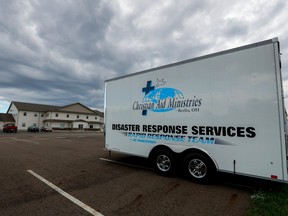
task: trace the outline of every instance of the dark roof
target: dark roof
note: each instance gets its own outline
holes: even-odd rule
[[[13,102],[15,101],[11,102],[11,104],[13,103],[19,111],[28,111],[45,112],[50,111],[60,108],[60,106],[47,105],[39,104],[30,103],[20,102]]]
[[[96,110],[93,110],[95,113],[102,117],[104,117],[104,113],[100,111]]]
[[[19,111],[26,111],[43,112],[54,111],[61,112],[61,109],[64,109],[70,106],[72,106],[78,104],[91,111],[97,114],[102,117],[104,116],[104,113],[97,110],[92,110],[89,108],[80,103],[75,103],[63,106],[46,105],[42,104],[29,103],[12,101],[11,104],[13,103]],[[10,106],[8,110],[10,109],[11,105]],[[65,111],[66,110],[62,111],[65,112]],[[77,113],[79,112],[74,112]]]
[[[10,114],[0,113],[0,122],[15,122],[15,120],[12,114]]]
[[[84,105],[78,102],[78,103],[69,104],[58,108],[57,111],[62,112],[66,112],[68,111],[72,113],[77,113],[90,114],[94,113],[95,114],[94,110],[92,110]],[[81,111],[77,110],[78,111],[73,110],[75,111],[69,109],[69,107],[72,107],[77,105],[80,106],[85,109],[86,109],[85,111]],[[68,108],[69,110],[66,109]]]

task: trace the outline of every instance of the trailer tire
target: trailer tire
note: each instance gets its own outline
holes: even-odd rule
[[[216,171],[215,165],[214,164],[209,157],[203,154],[199,153],[194,152],[196,153],[191,153],[189,154],[184,158],[183,165],[185,175],[191,180],[195,182],[200,183],[206,184],[211,182],[212,177],[215,175]]]
[[[170,151],[163,149],[162,150],[158,150],[155,152],[154,153],[152,159],[153,165],[155,169],[156,172],[160,175],[166,176],[170,176],[174,171],[175,163],[175,159],[173,155]]]

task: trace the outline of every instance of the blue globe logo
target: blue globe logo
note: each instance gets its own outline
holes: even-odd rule
[[[159,106],[152,110],[152,109],[149,111],[158,112],[167,112],[173,110],[174,110],[173,106],[169,106],[169,104],[171,105],[173,99],[184,99],[184,96],[181,91],[178,90],[173,88],[159,88],[149,92],[143,99],[143,102],[152,103],[157,104],[155,105],[160,105],[160,108]]]

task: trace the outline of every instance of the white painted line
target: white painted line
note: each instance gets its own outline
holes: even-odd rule
[[[108,159],[104,158],[99,158],[99,159],[107,162],[110,162],[114,163],[128,166],[137,168],[149,170],[154,170],[151,168],[140,166],[135,165],[121,162]]]
[[[64,191],[60,188],[55,185],[42,177],[36,173],[31,170],[27,170],[27,172],[28,172],[46,184],[68,199],[88,212],[95,216],[105,216],[100,213],[87,205]]]
[[[27,143],[39,144],[39,142],[30,141],[30,140],[21,139],[13,138],[9,138],[16,141],[29,142]]]

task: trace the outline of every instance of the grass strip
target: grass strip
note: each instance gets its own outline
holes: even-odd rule
[[[272,188],[266,189],[265,190],[261,189],[254,191],[252,195],[251,194],[252,207],[248,215],[251,216],[288,216],[288,186],[286,185],[281,185],[281,187]]]

